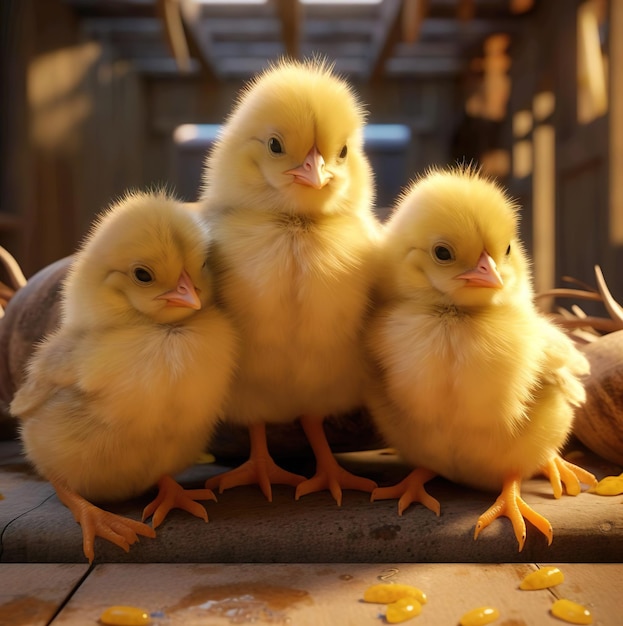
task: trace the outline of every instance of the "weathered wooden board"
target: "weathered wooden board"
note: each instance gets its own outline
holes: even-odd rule
[[[88,565],[76,564],[0,564],[0,626],[46,626],[88,570]]]
[[[456,626],[464,613],[479,606],[491,605],[500,611],[499,623],[512,626],[562,624],[549,613],[555,597],[566,597],[585,604],[593,611],[596,626],[617,626],[620,621],[620,581],[623,577],[623,564],[559,564],[567,580],[555,589],[536,591],[519,591],[518,585],[523,576],[537,567],[533,564],[229,564],[103,564],[96,567],[54,621],[53,626],[82,626],[96,623],[103,611],[112,605],[128,605],[140,607],[154,615],[152,624],[164,626],[224,625],[233,623],[288,624],[299,626],[364,626],[384,623],[385,606],[362,602],[362,596],[367,587],[378,582],[380,576],[389,576],[388,580],[415,585],[427,593],[428,599],[419,618],[412,622],[443,626]]]
[[[520,553],[508,519],[496,520],[473,541],[476,518],[492,504],[497,494],[469,490],[437,478],[430,482],[429,492],[441,501],[441,517],[415,503],[399,517],[395,500],[371,502],[367,493],[346,491],[340,508],[328,492],[312,494],[295,501],[293,487],[274,486],[272,503],[267,501],[256,485],[231,489],[218,496],[218,502],[205,502],[209,520],[207,524],[183,511],[173,510],[157,531],[156,539],[142,538],[127,554],[109,542],[96,538],[96,562],[191,563],[317,563],[454,562],[495,563],[556,561],[561,562],[623,562],[623,519],[620,496],[604,497],[585,491],[576,497],[564,496],[556,501],[546,480],[538,478],[524,483],[522,493],[528,504],[551,521],[555,540],[549,547],[544,537],[528,522],[526,546]],[[84,563],[81,532],[68,509],[60,503],[49,484],[34,477],[21,456],[0,458],[0,491],[6,498],[0,502],[0,562]],[[390,484],[405,475],[408,469],[376,451],[340,455],[342,464],[357,474],[369,476],[381,484]],[[196,465],[181,477],[183,485],[198,486],[219,467]],[[141,499],[105,507],[138,520],[150,494]],[[602,477],[607,471],[598,466],[590,468]]]

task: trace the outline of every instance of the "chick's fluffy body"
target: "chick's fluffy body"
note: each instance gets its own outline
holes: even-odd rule
[[[210,271],[206,264],[209,235],[198,219],[164,194],[135,194],[124,199],[99,220],[74,262],[63,289],[63,312],[59,329],[39,346],[30,364],[25,384],[18,390],[10,409],[23,420],[21,433],[27,455],[44,477],[61,483],[86,498],[98,501],[119,500],[134,496],[155,484],[163,475],[174,474],[193,463],[206,444],[218,418],[234,363],[236,340],[232,325],[213,305]],[[173,288],[183,268],[189,273],[202,305],[200,310],[170,306],[154,296]],[[137,284],[131,273],[137,265],[152,270],[155,280],[149,285]]]
[[[232,314],[242,335],[242,352],[226,415],[241,423],[291,421],[302,413],[321,416],[354,408],[362,402],[363,360],[360,345],[363,317],[367,311],[378,226],[370,210],[373,198],[372,175],[362,147],[363,111],[348,87],[321,63],[283,63],[260,76],[244,91],[208,161],[205,177],[204,214],[213,232],[217,269],[217,291],[228,312]],[[332,181],[320,190],[298,184],[285,172],[299,166],[314,145],[323,156]],[[270,152],[270,138],[277,138],[283,150],[278,155]]]
[[[562,332],[552,325],[533,305],[528,263],[518,238],[516,209],[500,189],[471,170],[460,169],[448,172],[432,172],[405,192],[387,227],[384,245],[385,263],[382,283],[386,300],[370,326],[367,341],[374,365],[368,402],[376,423],[390,445],[395,446],[410,464],[431,470],[451,480],[478,488],[497,490],[511,473],[526,479],[536,473],[563,446],[572,425],[574,407],[585,399],[579,376],[587,372],[588,363]],[[474,267],[483,249],[493,258],[504,284],[500,289],[466,286],[457,276]],[[453,251],[453,258],[440,263],[433,252],[439,244]]]

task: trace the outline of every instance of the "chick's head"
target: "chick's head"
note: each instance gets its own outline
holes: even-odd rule
[[[433,170],[412,185],[402,196],[387,226],[387,251],[394,269],[393,286],[398,295],[405,296],[415,291],[423,297],[436,299],[438,304],[462,307],[477,307],[506,302],[513,298],[531,298],[531,286],[526,256],[518,236],[518,215],[516,206],[499,186],[467,166],[445,171]]]
[[[158,323],[170,324],[182,321],[210,302],[212,297],[211,273],[208,264],[208,233],[198,216],[180,203],[161,192],[129,194],[99,217],[77,255],[64,286],[64,314],[69,319],[88,324],[109,320],[113,322],[120,317],[128,320],[146,318]]]
[[[243,91],[208,159],[204,179],[205,197],[220,205],[242,206],[295,214],[352,211],[352,207],[366,201],[369,205],[373,198],[372,173],[363,149],[363,128],[365,117],[362,106],[347,83],[336,76],[329,65],[319,60],[301,62],[284,60],[269,69],[250,82]]]

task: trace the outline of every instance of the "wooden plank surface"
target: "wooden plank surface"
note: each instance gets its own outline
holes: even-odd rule
[[[538,566],[531,564],[333,564],[104,564],[96,566],[55,620],[53,626],[83,626],[96,623],[104,610],[112,605],[128,605],[140,607],[153,615],[152,624],[163,626],[223,625],[232,623],[289,624],[296,626],[362,626],[384,624],[385,606],[362,602],[362,596],[366,588],[385,576],[391,581],[416,585],[428,595],[420,617],[409,623],[439,626],[456,626],[464,613],[479,606],[491,605],[500,611],[499,624],[509,626],[563,624],[550,614],[551,603],[558,597],[566,597],[590,607],[596,626],[618,626],[621,614],[620,582],[623,578],[623,564],[558,564],[566,577],[564,583],[550,590],[520,591],[518,585],[523,576]]]
[[[96,563],[114,562],[173,563],[303,563],[469,562],[476,563],[545,562],[623,562],[623,519],[620,496],[606,497],[584,492],[576,497],[564,496],[556,501],[546,480],[539,478],[524,482],[521,495],[535,510],[549,519],[554,529],[554,541],[549,547],[543,535],[528,523],[526,545],[521,553],[508,519],[495,520],[474,542],[474,526],[479,515],[492,504],[497,494],[470,490],[437,478],[429,483],[429,492],[441,502],[441,517],[416,503],[399,517],[395,500],[371,502],[367,493],[345,491],[342,506],[338,507],[328,491],[309,495],[295,501],[292,487],[274,486],[272,503],[267,501],[257,486],[235,488],[218,495],[218,502],[205,502],[209,520],[207,524],[183,511],[173,510],[157,531],[156,539],[143,538],[126,553],[107,541],[96,538]],[[61,504],[50,485],[34,476],[22,456],[8,454],[0,460],[0,491],[5,499],[0,502],[0,562],[84,563],[81,531],[68,509]],[[359,475],[366,475],[383,485],[395,483],[409,471],[398,460],[375,451],[338,455],[344,466]],[[208,475],[223,469],[213,465],[195,465],[178,478],[187,487],[201,486]],[[139,499],[105,507],[137,520],[153,493]],[[622,470],[595,466],[573,459],[599,474],[618,473]]]
[[[0,564],[0,626],[46,626],[88,570],[88,564]]]

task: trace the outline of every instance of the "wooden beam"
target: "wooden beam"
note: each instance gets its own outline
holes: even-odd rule
[[[279,18],[281,29],[281,37],[287,56],[294,58],[299,58],[300,54],[301,24],[301,8],[299,0],[273,0]]]
[[[162,19],[159,17],[152,16],[148,17],[90,17],[82,18],[81,23],[86,34],[90,36],[103,37],[128,36],[136,39],[148,36],[160,37],[162,33]]]
[[[211,80],[218,80],[218,74],[214,66],[212,47],[207,28],[202,28],[201,11],[201,6],[191,0],[177,0],[179,4],[180,15],[186,36],[190,52],[200,63],[204,76]]]
[[[154,14],[154,0],[63,0],[63,3],[70,6],[80,17],[131,17],[152,17]]]
[[[178,0],[156,0],[156,10],[164,25],[165,38],[169,48],[175,60],[179,72],[184,73],[190,73],[190,54],[180,10],[180,5]]]
[[[532,9],[534,4],[534,0],[510,0],[510,9],[511,13],[515,14],[519,14],[526,13]]]
[[[179,68],[175,60],[169,57],[165,58],[153,57],[136,57],[130,61],[134,69],[142,74],[163,77],[179,77],[180,73]],[[192,57],[189,61],[188,71],[184,72],[183,76],[188,77],[200,75],[201,71],[200,63]]]
[[[470,20],[474,18],[476,9],[474,0],[458,0],[456,10],[456,16],[459,21],[466,21]]]
[[[392,54],[394,46],[400,39],[400,19],[402,3],[401,0],[384,0],[379,9],[379,20],[372,32],[372,51],[370,57],[369,73],[368,76],[370,80],[377,80],[382,78],[385,63]]]
[[[428,9],[428,0],[403,0],[402,17],[402,39],[407,43],[414,43],[418,40],[421,28]]]
[[[449,57],[437,57],[416,56],[412,57],[397,57],[389,59],[386,65],[385,73],[388,78],[395,78],[399,77],[412,78],[426,78],[458,75],[463,70],[464,62],[455,56]]]

